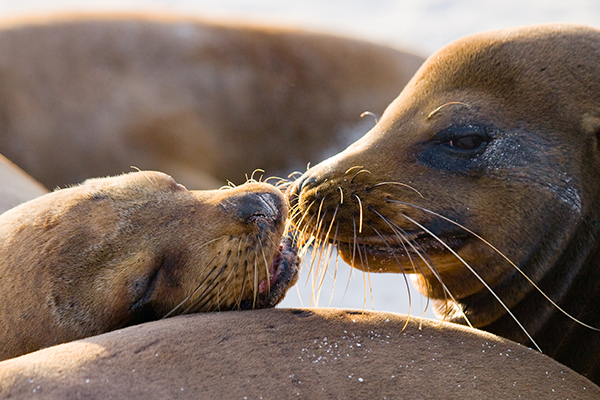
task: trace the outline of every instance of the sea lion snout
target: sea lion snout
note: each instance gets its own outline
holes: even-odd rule
[[[255,223],[264,229],[268,224],[273,227],[283,222],[287,216],[287,205],[282,195],[272,191],[262,191],[258,192],[246,193],[228,200],[226,204],[222,204],[223,209],[234,211],[238,218],[248,223]]]

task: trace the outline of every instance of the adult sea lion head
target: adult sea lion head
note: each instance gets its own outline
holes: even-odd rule
[[[597,274],[600,198],[600,141],[600,31],[589,27],[561,24],[551,24],[484,33],[460,39],[430,57],[371,131],[344,151],[305,172],[288,191],[299,230],[336,245],[343,258],[357,268],[373,272],[413,272],[420,291],[436,300],[437,309],[454,321],[469,323],[526,343],[525,329],[546,352],[557,354],[583,339],[564,336],[576,329],[573,321],[558,315],[557,307],[539,294],[543,292],[571,314],[597,326],[600,319]],[[587,344],[591,353],[600,351],[600,334],[585,328],[592,337]],[[524,278],[519,269],[532,280]]]
[[[286,199],[278,188],[264,183],[248,183],[228,190],[190,191],[165,174],[145,171],[115,177],[89,180],[78,186],[57,191],[26,203],[3,214],[0,219],[0,333],[3,342],[0,358],[11,357],[46,346],[113,330],[121,327],[183,313],[223,310],[272,307],[282,299],[287,289],[297,278],[298,261],[294,247],[289,239],[282,240],[288,212]]]

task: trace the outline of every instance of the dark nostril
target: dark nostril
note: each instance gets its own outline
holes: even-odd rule
[[[317,179],[314,177],[312,177],[308,178],[308,177],[304,179],[301,186],[300,187],[300,191],[307,189],[309,189],[312,187],[317,186]]]
[[[269,220],[275,222],[282,219],[282,214],[281,209],[283,205],[279,197],[271,193],[249,193],[238,198],[235,206],[238,218],[249,222],[256,219]]]

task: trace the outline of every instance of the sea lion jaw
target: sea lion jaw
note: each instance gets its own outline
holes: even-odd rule
[[[419,286],[427,296],[443,299],[449,290],[456,299],[464,299],[485,289],[482,281],[491,286],[503,285],[508,294],[504,301],[510,308],[534,288],[528,283],[509,285],[519,273],[499,252],[511,260],[536,282],[554,265],[598,197],[594,187],[582,182],[594,181],[598,163],[596,132],[583,129],[586,113],[597,115],[597,80],[590,71],[598,70],[593,58],[581,60],[582,47],[590,49],[590,54],[598,54],[597,31],[560,25],[492,33],[464,39],[433,55],[384,114],[377,126],[342,153],[310,169],[293,186],[289,194],[293,206],[299,209],[296,222],[301,230],[340,244],[340,253],[356,267],[373,271],[416,272],[423,275],[426,282]],[[473,317],[472,323],[484,325],[505,312],[504,308],[486,303],[480,315]],[[579,87],[582,82],[589,83],[595,90],[571,91],[560,87]],[[437,241],[434,236],[440,237],[439,250],[419,238]],[[424,243],[422,256],[410,255],[412,246],[419,248]]]
[[[209,191],[189,191],[164,173],[144,171],[111,178],[90,180],[79,186],[54,192],[8,211],[0,219],[0,230],[5,239],[0,242],[0,330],[3,340],[0,358],[12,357],[47,346],[109,331],[134,324],[185,313],[235,309],[272,307],[279,302],[296,279],[299,261],[290,240],[282,240],[288,213],[286,201],[278,188],[262,183],[250,183],[227,190]]]

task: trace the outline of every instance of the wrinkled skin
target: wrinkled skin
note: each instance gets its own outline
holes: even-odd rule
[[[371,131],[344,151],[314,167],[299,178],[289,192],[298,228],[323,240],[336,243],[343,258],[357,268],[373,272],[395,272],[416,273],[414,279],[421,292],[435,300],[438,312],[454,322],[467,323],[523,343],[535,344],[546,353],[596,381],[600,382],[600,334],[567,318],[540,294],[540,290],[577,319],[599,327],[600,281],[597,268],[600,200],[600,157],[598,137],[600,129],[600,31],[587,27],[557,24],[527,27],[474,35],[452,43],[429,58]],[[537,284],[539,290],[520,274],[515,265]]]
[[[286,199],[277,187],[262,183],[248,183],[235,188],[209,191],[189,191],[166,174],[144,171],[115,177],[89,180],[78,186],[44,195],[10,210],[0,216],[0,342],[0,360],[13,357],[45,347],[118,329],[122,327],[184,313],[271,307],[283,299],[286,291],[297,279],[298,259],[290,240],[282,240],[288,212]]]

